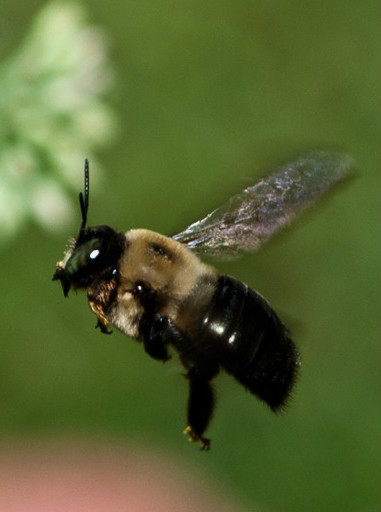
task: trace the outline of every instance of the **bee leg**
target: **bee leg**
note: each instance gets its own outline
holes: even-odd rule
[[[146,353],[156,360],[160,360],[164,362],[170,359],[166,345],[174,336],[173,328],[166,317],[159,314],[155,314],[147,318],[147,314],[143,316],[140,326],[141,334],[142,332],[144,346]]]
[[[107,327],[102,320],[98,318],[97,324],[96,324],[95,328],[99,328],[103,334],[107,334],[108,335],[112,334],[112,331],[109,331]]]
[[[213,363],[208,367],[200,370],[194,367],[189,370],[187,376],[189,380],[188,418],[188,424],[184,433],[189,435],[189,441],[194,442],[199,442],[202,450],[209,450],[210,446],[210,440],[206,438],[202,435],[206,429],[212,416],[215,403],[214,393],[210,381],[218,372],[218,366]]]

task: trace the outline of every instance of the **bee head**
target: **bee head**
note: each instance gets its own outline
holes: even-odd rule
[[[80,289],[88,288],[95,280],[106,280],[110,279],[116,275],[118,267],[118,262],[122,254],[124,248],[125,238],[123,234],[118,232],[107,226],[86,227],[89,198],[89,166],[87,158],[85,162],[84,175],[85,179],[84,194],[80,193],[79,198],[82,220],[79,233],[76,239],[71,242],[70,246],[63,259],[57,263],[55,272],[53,276],[53,280],[60,280],[65,297],[67,296],[71,288]]]

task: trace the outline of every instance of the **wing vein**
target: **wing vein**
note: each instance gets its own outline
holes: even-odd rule
[[[242,252],[256,251],[275,233],[292,222],[296,216],[311,206],[335,185],[347,178],[354,167],[354,162],[348,155],[323,151],[316,151],[301,155],[293,162],[283,165],[267,177],[230,198],[225,204],[209,213],[206,217],[193,223],[183,231],[173,236],[174,239],[185,244],[191,249],[214,257],[226,259],[235,257]]]

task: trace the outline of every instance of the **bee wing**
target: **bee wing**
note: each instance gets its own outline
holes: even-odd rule
[[[290,224],[293,219],[303,211],[314,204],[318,198],[336,184],[344,180],[349,174],[354,165],[352,158],[345,154],[317,151],[301,155],[293,162],[283,165],[270,175],[232,197],[223,205],[210,213],[204,218],[192,224],[183,231],[173,236],[173,238],[199,253],[219,258],[226,259],[235,257],[241,252],[255,251],[276,232]]]

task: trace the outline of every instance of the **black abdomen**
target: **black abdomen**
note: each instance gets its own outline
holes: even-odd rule
[[[288,331],[264,298],[241,282],[227,276],[220,276],[211,307],[203,320],[203,333],[208,346],[218,353],[219,362],[224,369],[248,389],[275,410],[279,409],[285,402],[290,393],[296,375],[299,362],[299,355],[294,342],[290,339]]]

